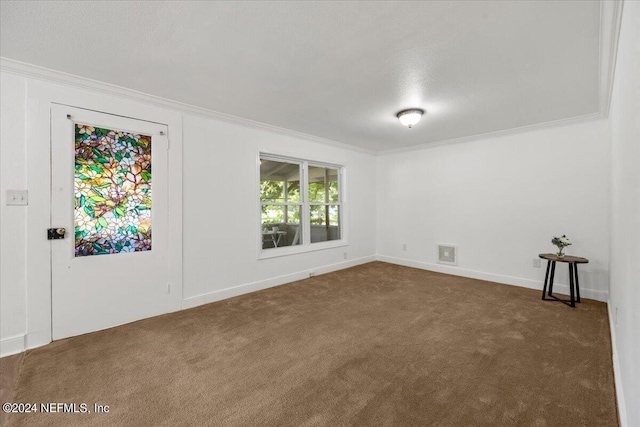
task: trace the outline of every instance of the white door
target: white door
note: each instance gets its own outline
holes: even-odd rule
[[[51,240],[52,268],[52,328],[53,340],[103,329],[168,312],[169,302],[167,254],[168,245],[167,210],[168,145],[166,126],[149,122],[54,104],[51,111],[51,224],[50,237],[59,237],[62,227],[66,232],[64,238]]]

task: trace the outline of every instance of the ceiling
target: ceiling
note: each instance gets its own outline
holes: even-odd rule
[[[600,105],[600,1],[456,2],[113,2],[5,2],[1,3],[0,56],[105,82],[187,104],[371,150],[390,150],[597,113]],[[426,109],[428,114],[412,130],[400,125],[394,115],[400,110],[415,107]]]

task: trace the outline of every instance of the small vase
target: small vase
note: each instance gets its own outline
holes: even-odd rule
[[[566,255],[563,252],[564,248],[560,248],[558,253],[556,254],[558,258],[562,258]]]

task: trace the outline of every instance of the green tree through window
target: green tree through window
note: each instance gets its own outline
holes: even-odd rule
[[[292,160],[264,155],[260,160],[260,182],[261,226],[263,238],[263,249],[277,247],[298,245],[304,242],[313,243],[341,239],[341,224],[340,219],[342,207],[340,193],[340,168],[315,165],[302,160]],[[301,182],[307,182],[305,189],[301,189]],[[308,236],[307,240],[302,238]]]

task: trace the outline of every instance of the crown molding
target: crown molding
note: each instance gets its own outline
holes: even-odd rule
[[[221,121],[246,127],[264,130],[309,141],[357,152],[374,155],[376,151],[353,145],[323,138],[224,113],[160,97],[123,87],[71,74],[50,69],[0,56],[0,70],[30,78],[119,97],[155,106],[173,110],[178,112]]]
[[[331,140],[204,108],[156,96],[119,86],[6,58],[0,56],[0,70],[36,79],[120,97],[205,118],[213,119],[246,127],[255,128],[348,150],[373,155],[383,155],[407,151],[411,151],[501,136],[566,125],[593,119],[608,118],[610,106],[622,15],[623,0],[602,0],[600,4],[600,18],[598,112],[569,118],[455,138],[405,147],[382,150],[374,150],[347,143]]]
[[[461,143],[481,140],[498,137],[518,134],[558,127],[566,126],[574,124],[597,120],[605,118],[603,114],[598,112],[583,115],[551,121],[522,126],[520,127],[494,131],[455,138],[425,143],[417,145],[385,150],[381,150],[377,152],[378,156],[433,148],[448,145]]]
[[[610,107],[617,54],[618,43],[622,18],[623,0],[601,0],[600,5],[599,67],[598,112],[546,122],[501,130],[438,141],[411,146],[377,151],[377,155],[383,155],[432,148],[441,146],[521,133],[568,125],[581,122],[600,119],[608,117]]]
[[[618,45],[622,18],[623,4],[623,0],[607,0],[600,3],[600,33],[599,56],[599,110],[604,117],[608,117],[610,108]]]

